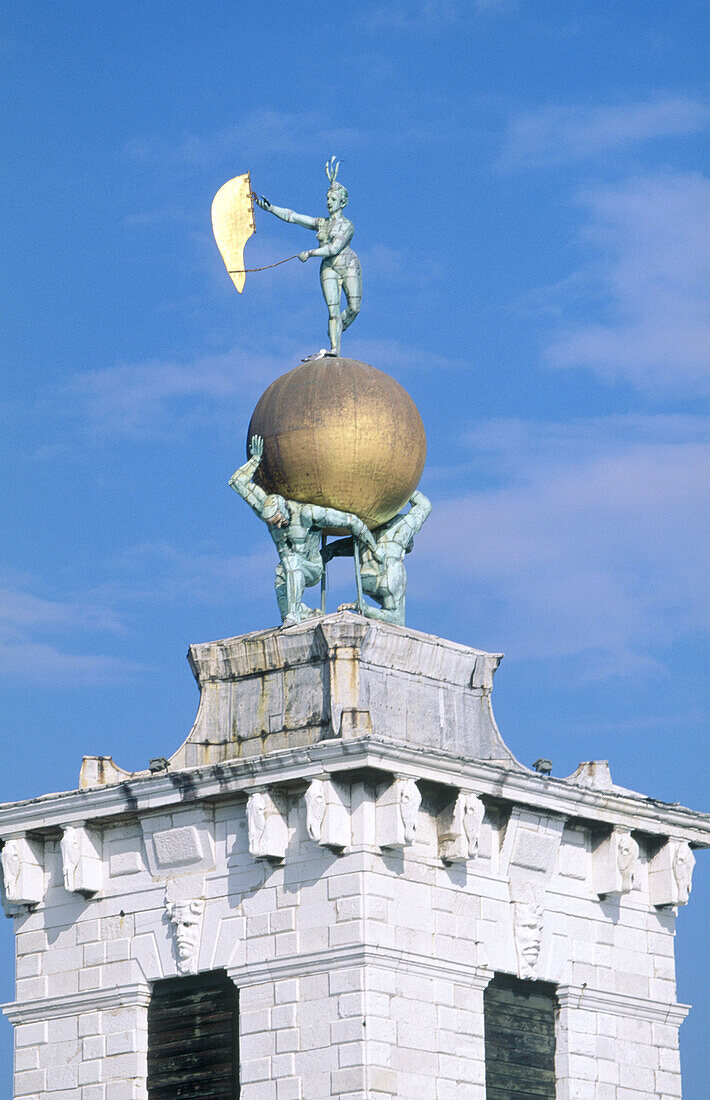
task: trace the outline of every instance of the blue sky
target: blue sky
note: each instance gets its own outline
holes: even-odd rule
[[[325,316],[315,264],[290,264],[248,278],[243,296],[235,293],[210,234],[210,200],[223,181],[245,170],[272,201],[314,215],[324,212],[326,157],[338,154],[366,282],[362,313],[344,339],[343,350],[395,375],[415,398],[426,424],[430,452],[422,484],[436,508],[409,561],[408,624],[505,655],[493,699],[503,737],[525,764],[548,755],[558,776],[570,774],[580,760],[609,758],[615,782],[657,797],[708,810],[708,723],[710,372],[710,13],[706,3],[489,0],[322,3],[77,2],[35,5],[6,0],[0,20],[3,235],[3,387],[0,402],[4,544],[0,553],[0,710],[5,734],[1,800],[75,787],[82,754],[107,753],[127,769],[175,751],[191,724],[198,699],[185,657],[186,645],[276,624],[270,540],[226,483],[241,460],[250,412],[267,383],[324,343]],[[678,919],[679,999],[697,1006],[681,1031],[687,1096],[701,1096],[708,1073],[710,872],[700,857],[690,906]],[[257,212],[257,233],[247,245],[248,266],[264,265],[313,244],[310,234]],[[352,595],[346,563],[335,563],[333,604]],[[3,934],[3,998],[11,999],[9,923]],[[0,1052],[9,1061],[9,1025]]]

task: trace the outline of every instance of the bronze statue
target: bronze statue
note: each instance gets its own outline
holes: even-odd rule
[[[275,574],[276,595],[283,623],[286,627],[320,614],[303,603],[302,598],[306,588],[318,584],[325,569],[320,550],[320,536],[323,529],[346,528],[374,560],[379,560],[380,555],[372,533],[356,515],[331,508],[288,500],[277,494],[268,494],[252,480],[263,456],[263,439],[256,434],[250,441],[250,459],[233,474],[229,484],[267,525],[278,552],[280,561]]]
[[[339,357],[342,332],[350,326],[360,311],[362,295],[362,276],[360,262],[350,245],[354,231],[353,225],[342,213],[348,201],[348,191],[337,179],[339,164],[333,156],[326,165],[326,175],[330,184],[327,194],[328,218],[312,217],[296,213],[289,209],[277,207],[263,196],[254,198],[260,208],[273,214],[280,219],[316,231],[319,247],[299,253],[299,258],[303,263],[312,257],[321,257],[320,277],[323,293],[329,312],[328,333],[331,346],[329,351],[322,350],[320,354]],[[347,307],[341,312],[341,292],[345,294]]]

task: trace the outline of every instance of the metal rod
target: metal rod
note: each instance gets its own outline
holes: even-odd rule
[[[357,609],[359,614],[364,615],[364,603],[362,585],[362,581],[360,569],[360,548],[359,543],[356,538],[353,538],[353,554],[355,567],[355,571],[357,594]]]
[[[323,568],[321,576],[321,610],[322,614],[326,614],[327,571],[325,559],[323,559]],[[326,546],[327,540],[327,536],[325,532],[323,532],[321,542],[321,553],[323,556]]]

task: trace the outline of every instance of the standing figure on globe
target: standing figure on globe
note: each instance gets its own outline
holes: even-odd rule
[[[252,480],[262,460],[264,444],[261,436],[253,435],[250,442],[250,459],[232,475],[229,484],[267,525],[278,552],[280,561],[275,574],[276,595],[284,627],[321,614],[303,603],[302,598],[306,587],[317,585],[323,574],[324,566],[320,551],[320,538],[322,529],[345,528],[378,561],[379,553],[372,534],[365,524],[355,515],[333,508],[287,500],[277,494],[268,494]]]
[[[348,191],[337,179],[339,164],[333,156],[326,165],[326,175],[330,183],[327,194],[328,218],[318,218],[299,214],[289,209],[277,207],[263,196],[254,198],[260,208],[273,214],[281,220],[294,223],[316,232],[319,246],[298,254],[302,263],[313,257],[321,257],[320,280],[329,315],[328,332],[331,346],[330,350],[322,349],[319,355],[339,356],[342,332],[350,326],[360,311],[362,295],[362,275],[359,259],[350,246],[354,230],[353,224],[342,213],[348,201]],[[341,293],[345,294],[347,305],[341,313]]]
[[[364,606],[363,613],[367,617],[403,626],[405,622],[405,599],[407,579],[403,558],[413,547],[414,536],[421,528],[431,512],[433,506],[425,495],[416,490],[410,496],[408,512],[398,514],[373,531],[378,553],[374,555],[369,545],[362,549],[360,571],[363,591],[378,603],[380,607]],[[334,557],[353,555],[353,538],[346,538],[327,545],[322,555],[326,564]],[[344,605],[351,610],[355,605]]]

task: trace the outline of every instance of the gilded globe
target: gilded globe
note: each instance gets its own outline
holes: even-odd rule
[[[247,435],[247,450],[253,434],[264,437],[264,456],[254,480],[268,493],[278,493],[288,499],[331,507],[353,513],[373,529],[400,512],[419,483],[426,457],[426,441],[423,423],[414,402],[401,385],[390,376],[365,363],[345,358],[328,357],[307,361],[274,381],[261,396],[253,413]]]

